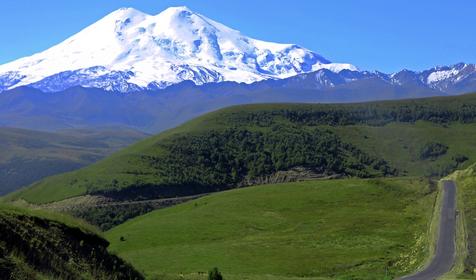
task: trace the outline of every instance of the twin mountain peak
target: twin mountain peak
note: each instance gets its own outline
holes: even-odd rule
[[[162,89],[186,81],[191,81],[195,84],[218,83],[226,81],[249,84],[267,80],[278,80],[312,75],[313,86],[317,88],[327,88],[363,79],[380,79],[391,84],[417,83],[442,91],[451,91],[455,83],[467,83],[467,79],[475,81],[476,73],[474,64],[459,64],[448,67],[440,67],[421,72],[404,71],[394,74],[360,71],[353,65],[345,63],[333,63],[312,51],[294,44],[284,44],[262,41],[248,37],[235,30],[184,7],[171,7],[156,15],[150,15],[132,8],[122,8],[113,12],[64,41],[44,51],[0,66],[0,92],[23,86],[33,87],[45,92],[58,92],[73,87],[100,88],[108,91],[127,92]]]

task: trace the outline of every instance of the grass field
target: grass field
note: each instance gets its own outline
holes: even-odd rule
[[[222,271],[226,279],[362,279],[383,279],[413,271],[426,259],[428,251],[427,231],[436,196],[436,189],[430,187],[426,179],[407,178],[403,179],[351,179],[312,181],[252,187],[218,193],[193,201],[166,209],[158,210],[131,220],[107,232],[106,237],[111,243],[111,249],[130,262],[151,279],[207,279],[197,274],[216,266]]]

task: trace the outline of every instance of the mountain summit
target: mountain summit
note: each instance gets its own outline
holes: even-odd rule
[[[201,84],[212,82],[231,81],[249,83],[267,79],[281,79],[326,68],[337,73],[344,69],[357,70],[353,65],[332,63],[314,52],[293,44],[281,44],[262,41],[246,37],[239,32],[192,11],[186,7],[171,7],[156,15],[149,15],[132,8],[122,8],[110,14],[59,44],[43,52],[5,64],[0,66],[0,91],[27,85],[48,92],[60,91],[75,86],[102,88],[107,90],[126,92],[147,89],[163,88],[173,84],[188,80]]]

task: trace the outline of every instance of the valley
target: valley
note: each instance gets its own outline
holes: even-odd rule
[[[72,129],[53,132],[46,132],[4,127],[0,127],[0,196],[19,189],[45,177],[78,169],[95,162],[126,146],[147,136],[147,134],[133,130],[116,128],[92,129]]]
[[[182,0],[190,6],[174,6],[178,1],[56,1],[15,1],[0,3],[0,223],[0,280],[412,280],[443,280],[476,279],[476,71],[473,29],[475,3],[443,1],[384,2],[374,1],[243,1]]]
[[[104,230],[106,238],[111,242],[110,250],[129,262],[151,279],[176,279],[184,275],[185,279],[205,279],[207,270],[217,265],[228,279],[382,279],[408,275],[420,269],[431,256],[435,233],[434,226],[440,190],[437,180],[459,169],[469,168],[476,158],[474,149],[476,132],[476,94],[464,96],[349,104],[269,104],[236,106],[207,114],[175,128],[141,141],[85,168],[41,180],[22,190],[3,197],[3,202],[12,203],[18,206],[66,213],[82,218]]]

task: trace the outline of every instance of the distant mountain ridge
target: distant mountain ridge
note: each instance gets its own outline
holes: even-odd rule
[[[392,74],[388,74],[376,71],[376,72],[343,70],[337,73],[321,69],[315,72],[302,74],[285,79],[284,81],[278,82],[288,87],[312,89],[318,90],[331,88],[364,80],[373,80],[386,83],[390,86],[425,89],[430,90],[437,91],[443,94],[459,94],[471,92],[476,90],[476,64],[459,63],[451,66],[441,66],[422,71],[403,70]]]
[[[101,127],[108,126],[123,126],[151,133],[156,133],[175,126],[199,115],[224,107],[241,104],[264,103],[317,103],[343,103],[402,99],[452,95],[476,91],[475,65],[462,63],[447,67],[439,67],[421,72],[404,70],[395,74],[388,74],[377,72],[343,70],[338,73],[324,69],[283,79],[268,79],[249,84],[233,82],[208,83],[197,86],[192,80],[171,85],[163,89],[116,93],[100,88],[71,87],[60,91],[47,92],[29,87],[20,87],[0,93],[0,126],[6,126],[53,131],[60,129]]]

